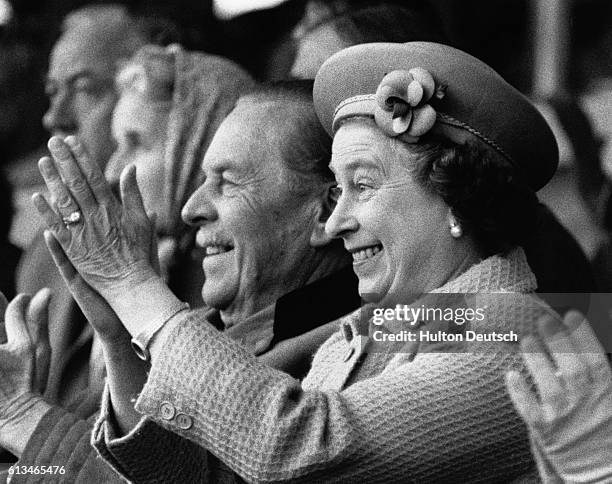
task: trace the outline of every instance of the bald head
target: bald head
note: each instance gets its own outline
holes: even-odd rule
[[[63,24],[62,33],[52,51],[47,81],[47,90],[50,106],[43,119],[43,126],[53,134],[63,136],[74,134],[81,138],[93,160],[103,167],[114,150],[110,129],[112,111],[116,102],[114,83],[115,73],[121,61],[126,60],[147,41],[137,24],[124,7],[115,5],[94,5],[77,10],[67,16]]]
[[[57,43],[71,44],[75,42],[85,42],[92,50],[92,55],[100,55],[103,51],[107,58],[113,60],[130,58],[146,41],[144,33],[140,30],[138,22],[130,15],[124,5],[90,5],[74,11],[65,18],[62,27],[62,35]]]

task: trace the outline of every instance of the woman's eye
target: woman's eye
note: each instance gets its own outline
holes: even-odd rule
[[[334,187],[330,187],[330,197],[333,199],[331,200],[337,201],[340,197],[342,194],[342,188],[339,186],[332,186]]]
[[[363,192],[367,190],[372,189],[373,187],[372,183],[365,181],[360,181],[355,184],[356,187],[359,192]]]

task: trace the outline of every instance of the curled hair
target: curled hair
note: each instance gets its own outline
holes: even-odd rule
[[[443,199],[466,232],[472,235],[480,250],[487,256],[497,253],[504,253],[518,245],[524,246],[537,226],[538,201],[535,193],[507,162],[488,150],[470,142],[460,145],[447,140],[431,136],[422,143],[411,146],[411,152],[417,155],[415,170],[416,179]]]
[[[162,102],[171,101],[174,88],[175,74],[175,55],[172,49],[149,45],[139,49],[133,57],[122,66],[116,77],[116,85],[120,94],[133,89],[148,100]]]

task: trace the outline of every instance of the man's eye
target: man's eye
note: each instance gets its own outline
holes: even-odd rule
[[[97,96],[101,95],[105,92],[106,88],[106,84],[104,82],[95,80],[90,78],[79,78],[74,81],[72,88],[75,93],[81,93],[87,95],[93,96]]]
[[[356,188],[361,192],[368,190],[372,188],[371,184],[366,183],[362,182],[360,182],[356,184]]]

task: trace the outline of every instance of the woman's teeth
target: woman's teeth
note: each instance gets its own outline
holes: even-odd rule
[[[371,258],[382,250],[382,246],[379,245],[370,247],[352,253],[353,259],[355,261],[362,261]]]
[[[215,255],[226,252],[230,249],[228,247],[220,246],[207,246],[205,250],[206,255]]]

